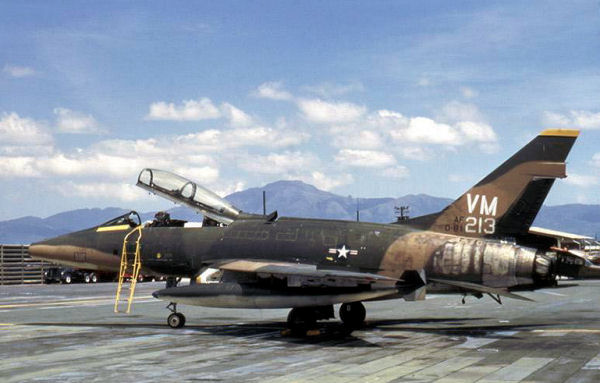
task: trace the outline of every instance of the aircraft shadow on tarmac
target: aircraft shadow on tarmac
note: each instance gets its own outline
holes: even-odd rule
[[[501,332],[511,332],[549,327],[555,324],[550,323],[539,323],[517,324],[506,323],[498,324],[491,324],[471,323],[474,321],[486,319],[487,318],[473,318],[469,321],[462,318],[454,320],[457,324],[447,323],[454,321],[448,318],[444,318],[439,320],[426,320],[418,322],[414,320],[404,321],[389,320],[371,322],[367,324],[367,328],[373,328],[383,332],[390,331],[400,331],[416,333],[426,333],[451,336],[467,336],[477,338],[497,338]],[[501,334],[503,338],[519,338],[517,336]],[[431,325],[432,322],[438,322],[434,325]],[[394,337],[399,337],[395,334]]]
[[[387,332],[429,333],[444,336],[459,336],[479,338],[489,338],[498,337],[498,332],[503,332],[527,330],[552,326],[552,323],[525,323],[521,324],[501,323],[480,323],[493,318],[470,318],[458,317],[456,318],[420,318],[380,320],[368,321],[362,329],[353,331],[339,322],[323,322],[318,325],[319,334],[310,336],[282,335],[281,331],[286,328],[286,322],[258,322],[226,325],[189,325],[183,329],[173,330],[162,324],[120,323],[79,323],[43,322],[29,323],[25,325],[44,326],[84,327],[111,329],[132,330],[132,336],[139,335],[139,330],[147,329],[160,330],[174,334],[189,336],[205,334],[234,337],[249,337],[292,344],[314,344],[335,342],[337,347],[380,347],[382,346],[360,338],[360,333],[364,331],[374,332],[377,336],[385,338]],[[395,339],[410,339],[409,335],[393,334],[388,337]],[[517,336],[505,334],[503,338],[519,339]]]

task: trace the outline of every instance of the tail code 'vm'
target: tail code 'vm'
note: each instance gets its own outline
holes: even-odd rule
[[[535,138],[491,173],[442,211],[438,213],[411,219],[409,224],[437,232],[473,237],[513,237],[527,233],[556,178],[566,178],[566,169],[565,160],[579,133],[579,130],[552,129],[543,131]]]

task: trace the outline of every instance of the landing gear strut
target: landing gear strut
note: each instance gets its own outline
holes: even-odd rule
[[[186,321],[185,317],[182,313],[178,313],[177,310],[177,303],[173,302],[172,302],[165,308],[170,309],[171,313],[168,317],[167,321],[168,325],[172,328],[180,328],[184,326]]]
[[[342,304],[339,310],[340,318],[344,324],[348,327],[352,329],[356,329],[362,327],[364,323],[366,316],[366,310],[364,306],[361,302],[353,302],[351,303],[346,303]]]
[[[181,278],[174,277],[170,276],[171,277],[167,277],[166,282],[166,288],[177,287],[177,286],[181,280]]]

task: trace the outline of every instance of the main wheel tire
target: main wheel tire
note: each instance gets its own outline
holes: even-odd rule
[[[86,283],[90,283],[91,279],[90,275],[86,273],[85,275],[84,273],[84,282]]]
[[[92,283],[96,283],[98,282],[98,278],[96,273],[91,273],[90,275],[91,281]]]
[[[186,321],[185,317],[183,314],[179,313],[173,313],[171,314],[170,314],[167,320],[168,325],[172,328],[180,328],[184,326]]]
[[[69,284],[72,282],[72,278],[70,274],[68,274],[64,276],[64,283]]]
[[[287,320],[288,328],[294,332],[302,332],[310,329],[315,326],[316,322],[314,311],[309,308],[294,308],[289,312]]]
[[[339,312],[340,318],[345,325],[349,327],[354,329],[362,327],[364,323],[366,316],[366,310],[364,306],[361,302],[354,302],[350,303],[345,303],[341,305]]]

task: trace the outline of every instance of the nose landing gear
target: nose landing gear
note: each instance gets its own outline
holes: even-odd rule
[[[185,316],[181,313],[177,312],[176,307],[177,309],[177,303],[173,302],[171,302],[166,308],[170,310],[171,314],[168,316],[167,321],[168,325],[172,328],[182,328],[185,324],[186,320]]]

